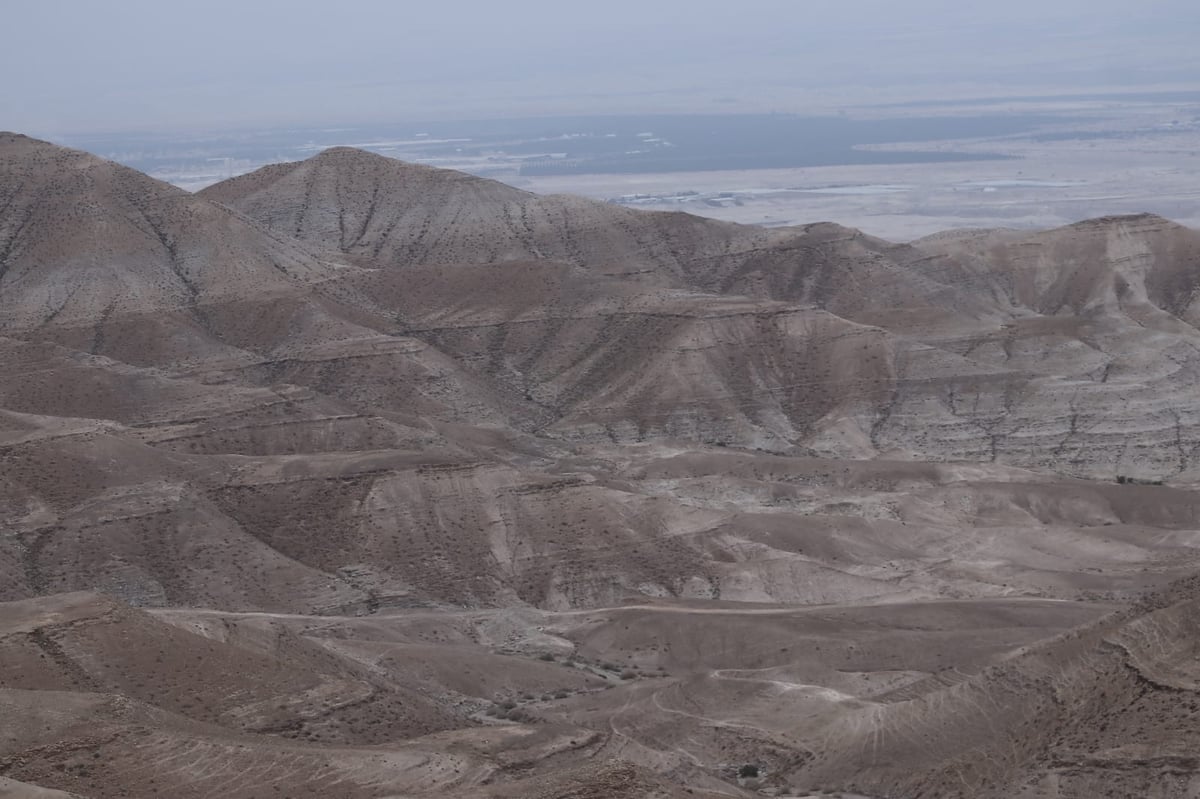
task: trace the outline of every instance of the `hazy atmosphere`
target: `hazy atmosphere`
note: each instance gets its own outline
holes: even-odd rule
[[[295,124],[338,125],[411,119],[605,112],[798,111],[835,108],[861,102],[1168,85],[1195,79],[1200,57],[1195,45],[1200,19],[1191,0],[964,3],[947,0],[788,1],[626,0],[584,4],[534,0],[440,3],[355,0],[338,4],[300,0],[150,2],[145,0],[99,3],[66,0],[52,3],[4,3],[6,41],[0,59],[7,80],[0,96],[0,127],[48,135],[101,130],[146,130]]]
[[[1198,799],[1200,788],[1200,19],[1193,0],[956,0],[506,2],[3,1],[0,102],[0,799]]]

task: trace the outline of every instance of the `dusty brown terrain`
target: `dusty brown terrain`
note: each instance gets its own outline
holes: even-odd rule
[[[1153,216],[1105,218],[1042,233],[958,232],[898,246],[830,223],[768,230],[552,196],[339,148],[300,163],[272,166],[192,195],[97,158],[10,133],[0,140],[0,796],[623,797],[753,796],[940,797],[1200,796],[1197,650],[1200,382],[1200,234]]]

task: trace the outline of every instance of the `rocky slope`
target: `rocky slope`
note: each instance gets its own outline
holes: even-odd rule
[[[0,134],[0,632],[0,794],[240,796],[739,796],[840,791],[846,796],[1192,796],[1199,769],[1189,753],[1195,602],[1187,577],[1198,571],[1196,271],[1199,235],[1155,217],[1109,218],[1030,235],[1007,231],[956,233],[898,246],[828,223],[771,231],[522,192],[496,183],[340,148],[188,194],[92,156],[12,134]]]
[[[646,214],[573,196],[537,196],[496,182],[446,170],[405,163],[350,148],[333,148],[303,162],[273,165],[207,188],[198,195],[236,209],[276,233],[354,257],[358,262],[397,267],[438,264],[495,263],[533,258],[562,261],[587,266],[597,272],[636,276],[651,270],[678,274],[686,262],[701,257],[717,259],[754,251],[772,239],[770,232],[676,214]]]

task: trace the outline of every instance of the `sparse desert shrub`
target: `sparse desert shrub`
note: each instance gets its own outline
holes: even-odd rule
[[[738,771],[738,777],[745,779],[757,779],[760,772],[758,766],[754,764],[743,764]]]
[[[548,662],[552,662],[556,659],[553,654],[547,652],[543,652],[538,656],[539,660]]]

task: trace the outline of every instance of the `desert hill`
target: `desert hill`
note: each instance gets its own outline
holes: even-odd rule
[[[770,230],[520,191],[494,182],[342,148],[260,170],[191,195],[94,156],[9,133],[0,135],[0,634],[0,793],[37,795],[609,797],[759,796],[1191,796],[1200,768],[1189,754],[1200,516],[1197,330],[1193,305],[1200,235],[1154,216],[1106,218],[1039,233],[973,230],[897,245],[828,222]]]
[[[1176,330],[1169,317],[1194,324],[1193,291],[1200,272],[1200,234],[1162,218],[1147,214],[1127,217],[1110,217],[1082,222],[1056,230],[1028,235],[1007,231],[987,231],[967,236],[936,236],[918,244],[922,249],[956,255],[1014,303],[1051,316],[1066,312],[1080,316],[1125,313],[1149,326],[1160,326],[1169,331]]]
[[[1040,234],[1048,249],[1038,276],[985,242],[1017,246],[1005,232],[942,237],[896,246],[829,223],[766,231],[668,214],[641,214],[602,203],[575,201],[576,231],[634,231],[633,242],[567,246],[576,234],[552,226],[524,232],[495,226],[512,205],[557,203],[491,182],[339,148],[295,164],[270,167],[202,191],[283,234],[292,233],[314,246],[330,246],[339,214],[365,205],[390,236],[425,229],[408,215],[444,215],[434,237],[440,250],[390,257],[358,244],[332,248],[371,268],[323,287],[349,306],[375,305],[384,319],[399,304],[397,328],[485,372],[488,380],[530,400],[524,429],[633,442],[651,435],[685,436],[776,450],[792,446],[843,457],[901,451],[917,458],[980,459],[1089,476],[1131,475],[1151,481],[1189,472],[1193,457],[1186,443],[1200,434],[1184,395],[1192,390],[1195,333],[1164,308],[1127,302],[1130,313],[1098,313],[1095,307],[1052,301],[1038,286],[1078,286],[1093,278],[1079,268],[1115,241],[1106,261],[1136,272],[1124,254],[1139,248],[1177,266],[1156,271],[1151,286],[1187,285],[1193,233],[1158,220],[1112,218]],[[802,320],[763,349],[804,349],[819,309],[830,313],[843,349],[819,349],[763,367],[726,348],[728,339],[747,340],[744,330],[686,344],[705,361],[691,368],[670,354],[680,392],[644,383],[666,373],[645,363],[640,341],[678,337],[679,308],[713,303],[700,295],[752,297],[751,317]],[[556,330],[576,314],[604,317],[582,357]],[[862,373],[844,374],[843,347],[863,347]],[[687,241],[665,253],[636,241],[660,241],[666,228]],[[687,413],[663,409],[680,395],[700,405]],[[773,301],[796,309],[790,317],[756,310]],[[607,392],[576,413],[579,394],[593,396],[592,382]],[[480,237],[510,247],[502,254],[476,245]],[[612,271],[605,260],[615,253],[631,269]],[[748,367],[743,374],[727,374],[727,358]],[[602,277],[625,274],[619,289]],[[344,298],[345,283],[356,284],[353,300]]]
[[[807,765],[806,779],[821,782],[851,780],[867,792],[900,790],[910,795],[939,795],[964,790],[975,796],[996,797],[1057,795],[1110,797],[1172,795],[1189,790],[1193,780],[1197,703],[1195,674],[1196,602],[1194,579],[1168,589],[1155,608],[1120,612],[1037,646],[1024,648],[970,680],[914,699],[900,697],[866,713],[865,724],[838,720],[841,731],[825,733],[862,738],[861,755],[837,765],[820,755]],[[836,748],[854,752],[856,745],[847,741]]]
[[[332,148],[302,162],[270,166],[202,190],[199,196],[227,205],[277,233],[353,256],[362,263],[398,267],[439,264],[490,263],[537,258],[585,265],[598,272],[632,275],[653,269],[651,280],[668,280],[681,272],[684,262],[701,256],[724,257],[753,250],[772,238],[767,231],[714,222],[682,214],[643,214],[614,206],[570,196],[538,196],[492,181],[451,171],[410,164],[349,148]]]
[[[4,210],[0,237],[4,302],[3,329],[13,331],[42,327],[92,325],[111,315],[160,312],[230,299],[247,293],[286,293],[294,287],[325,279],[334,271],[289,240],[271,236],[223,208],[132,170],[90,155],[14,134],[0,134],[0,205]]]
[[[939,281],[936,269],[913,270],[912,263],[929,260],[929,254],[878,240],[830,223],[775,230],[729,224],[678,213],[649,213],[569,196],[538,196],[483,178],[398,161],[348,147],[329,149],[305,161],[272,165],[202,190],[198,195],[229,206],[282,235],[291,235],[316,247],[330,247],[364,265],[396,268],[507,262],[533,259],[574,264],[595,273],[721,294],[751,295],[822,307],[843,315],[940,309],[926,324],[941,321],[937,316],[970,314],[977,318],[998,313],[993,303]]]

